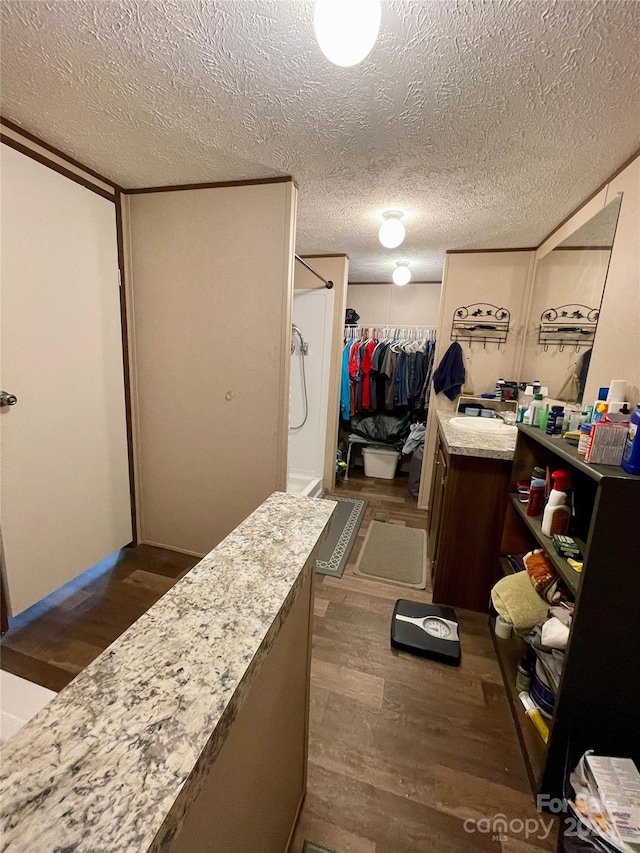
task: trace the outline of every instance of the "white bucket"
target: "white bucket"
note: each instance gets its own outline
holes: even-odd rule
[[[376,447],[364,447],[363,452],[365,476],[383,479],[394,479],[400,455],[399,452],[391,449]]]

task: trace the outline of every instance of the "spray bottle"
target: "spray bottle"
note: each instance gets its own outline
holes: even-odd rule
[[[543,516],[541,528],[544,535],[548,537],[555,535],[563,535],[567,532],[571,515],[571,510],[567,503],[566,489],[570,486],[571,475],[568,470],[561,469],[552,473],[553,486]]]

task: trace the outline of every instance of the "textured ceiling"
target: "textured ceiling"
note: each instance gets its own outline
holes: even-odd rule
[[[288,0],[251,0],[106,2],[2,0],[2,114],[126,187],[136,187],[293,174],[300,186],[297,250],[304,253],[348,252],[353,281],[388,281],[396,260],[410,260],[415,280],[439,278],[446,248],[527,246],[536,244],[640,144],[637,35],[640,24],[640,2],[611,0],[423,0],[393,0],[384,4],[381,35],[369,58],[353,69],[337,68],[324,59],[314,40],[311,3]],[[406,210],[407,238],[400,250],[383,250],[376,238],[382,212],[389,208]]]

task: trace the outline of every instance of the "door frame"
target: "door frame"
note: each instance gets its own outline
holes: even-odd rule
[[[117,253],[120,282],[120,312],[127,444],[132,540],[127,547],[135,547],[138,543],[138,536],[136,512],[136,489],[132,433],[132,412],[126,292],[125,282],[124,243],[122,217],[122,188],[113,181],[88,167],[7,119],[0,116],[0,142],[34,160],[112,202],[115,207]],[[0,609],[4,615],[6,601],[3,594]],[[5,633],[4,618],[0,630]]]

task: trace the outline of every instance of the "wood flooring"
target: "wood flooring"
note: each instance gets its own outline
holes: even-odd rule
[[[135,549],[123,549],[100,563],[12,620],[0,644],[0,665],[2,669],[58,692],[139,618],[197,562],[196,558],[141,544]]]
[[[391,481],[367,479],[355,469],[337,494],[368,499],[367,513],[342,579],[317,575],[313,640],[308,791],[292,847],[293,853],[301,853],[304,840],[338,853],[538,853],[555,849],[552,839],[541,840],[518,830],[496,840],[487,820],[498,813],[518,822],[537,818],[485,615],[457,610],[461,630],[462,664],[458,669],[393,651],[389,645],[390,615],[396,598],[430,601],[430,593],[355,576],[352,570],[371,519],[425,529],[426,518],[406,492],[407,476]],[[141,615],[194,564],[198,559],[146,546],[123,550],[15,619],[0,645],[0,665],[7,670],[58,692]]]
[[[426,516],[407,495],[407,477],[390,481],[369,479],[356,469],[335,494],[369,500],[366,515],[342,579],[316,575],[313,645],[308,790],[293,845],[293,853],[301,853],[304,840],[340,853],[453,853],[485,851],[496,853],[536,853],[555,849],[556,827],[542,840],[551,819],[544,815],[544,827],[519,822],[538,819],[485,615],[458,610],[463,660],[459,669],[391,650],[389,640],[391,611],[396,598],[431,601],[431,593],[355,576],[353,569],[371,520],[425,529]],[[503,838],[488,830],[495,814],[515,822]]]

